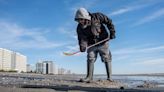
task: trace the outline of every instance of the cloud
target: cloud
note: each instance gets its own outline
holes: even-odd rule
[[[109,15],[109,16],[113,16],[122,14],[133,10],[133,9],[129,7],[130,8],[123,8],[113,12],[110,14]]]
[[[68,37],[76,39],[77,38],[76,35],[76,31],[75,30],[76,28],[69,26],[62,26],[64,27],[60,27],[59,26],[58,31]],[[73,31],[73,29],[74,29],[74,30]]]
[[[164,51],[164,45],[160,45],[162,46],[151,47],[145,48],[136,48],[138,47],[132,48],[124,48],[119,50],[113,51],[113,54],[118,55],[132,54],[139,53],[143,53],[141,54],[146,53],[151,53],[149,52],[153,53],[152,52]]]
[[[133,25],[136,26],[141,25],[151,21],[154,21],[155,19],[159,19],[159,18],[164,16],[164,8],[160,9],[159,10],[155,12],[150,15],[143,18]]]
[[[28,29],[30,28],[25,28],[19,25],[14,23],[4,22],[0,22],[0,42],[1,40],[0,46],[9,48],[38,48],[38,49],[41,48],[51,48],[58,47],[64,45],[61,43],[55,43],[48,40],[49,39],[44,36],[44,35],[50,31],[47,29],[38,28],[34,28]]]
[[[124,7],[112,12],[112,13],[109,14],[109,16],[114,16],[119,15],[133,11],[147,7],[153,4],[151,3],[147,3],[149,4],[142,4],[138,5],[137,3],[137,5],[129,6]]]
[[[113,55],[113,61],[116,61],[121,62],[127,59],[127,60],[131,57],[129,55],[125,55],[117,56]]]
[[[147,1],[136,1],[131,4],[125,6],[117,10],[112,12],[112,13],[109,14],[109,16],[114,16],[123,14],[135,11],[140,9],[144,9],[151,6],[162,2],[160,1],[152,1],[154,0],[150,1],[151,0]]]
[[[153,59],[141,60],[138,62],[133,64],[138,65],[151,66],[157,66],[157,65],[161,66],[162,65],[163,67],[164,63],[164,58],[157,58]]]
[[[142,48],[144,47],[125,48],[118,50],[112,52],[113,56],[113,60],[119,62],[125,62],[131,65],[141,65],[146,66],[144,65],[151,66],[162,65],[164,65],[164,59],[161,53],[164,53],[164,45],[160,45],[158,46]]]

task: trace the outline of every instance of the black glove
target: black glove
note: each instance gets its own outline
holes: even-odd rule
[[[115,33],[116,32],[110,32],[110,39],[112,39],[116,38]]]
[[[80,50],[81,52],[85,52],[86,51],[86,47],[80,46]]]

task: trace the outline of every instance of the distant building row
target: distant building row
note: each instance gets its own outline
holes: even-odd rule
[[[30,64],[27,64],[27,58],[26,56],[21,54],[17,52],[12,51],[2,48],[0,48],[0,70],[9,71],[14,71],[12,70],[19,72],[32,72],[30,71],[34,72],[35,71],[36,73],[47,74],[71,74],[71,71],[69,70],[67,70],[63,68],[58,68],[57,65],[55,65],[53,61],[45,61],[37,62],[35,68],[35,70],[31,68]]]
[[[55,74],[55,67],[52,61],[42,61],[44,62],[40,62],[36,63],[36,71],[37,73],[46,74]]]
[[[19,72],[26,72],[27,57],[17,52],[11,51],[6,49],[0,48],[0,70],[10,71],[11,70],[15,70]]]
[[[30,64],[27,64],[27,72],[35,71],[36,73],[45,74],[71,74],[71,71],[69,70],[67,70],[63,68],[58,68],[56,64],[52,61],[40,61],[36,63],[35,70],[32,69],[32,65],[31,67]]]

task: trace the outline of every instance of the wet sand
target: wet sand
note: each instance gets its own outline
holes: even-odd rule
[[[94,80],[94,81],[90,83],[82,82],[78,82],[78,80],[82,77],[78,75],[50,75],[34,74],[30,74],[22,73],[24,74],[10,73],[0,73],[0,88],[1,92],[66,92],[64,91],[73,92],[114,92],[154,92],[164,92],[164,88],[162,87],[157,87],[156,85],[146,82],[142,85],[140,85],[135,88],[128,88],[128,86],[127,85],[116,80],[115,80],[112,82],[110,82],[106,80]]]

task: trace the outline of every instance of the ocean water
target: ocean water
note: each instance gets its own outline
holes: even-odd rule
[[[150,75],[147,76],[143,75],[144,76],[140,75],[113,75],[112,78],[114,81],[118,81],[127,85],[129,86],[127,87],[136,87],[136,86],[144,84],[145,82],[157,85],[159,87],[164,87],[164,76],[160,76],[156,75],[157,76],[153,75],[152,76]],[[102,80],[106,79],[106,75],[95,75],[94,78],[95,80],[104,79]]]

